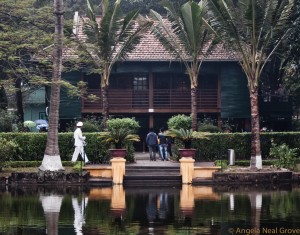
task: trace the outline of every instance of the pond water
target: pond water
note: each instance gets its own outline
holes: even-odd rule
[[[0,235],[17,235],[59,234],[63,235],[82,234],[89,235],[98,234],[128,234],[132,235],[143,234],[186,234],[300,234],[300,188],[287,185],[270,189],[237,187],[228,188],[224,187],[196,186],[185,185],[180,188],[125,188],[120,185],[104,188],[72,187],[39,187],[35,186],[10,188],[0,187]]]

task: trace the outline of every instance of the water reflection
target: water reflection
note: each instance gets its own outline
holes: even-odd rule
[[[89,235],[94,234],[208,234],[269,234],[266,232],[274,232],[280,228],[293,229],[298,229],[300,218],[300,192],[299,188],[289,188],[282,190],[276,188],[271,190],[240,188],[228,189],[206,186],[198,186],[184,185],[180,188],[124,188],[121,184],[106,188],[83,188],[79,187],[54,188],[50,189],[43,187],[0,189],[0,235],[5,234],[15,235],[20,234],[29,234],[33,235],[46,234],[56,235],[63,234]]]
[[[74,197],[73,195],[72,200],[72,204],[74,212],[74,230],[75,228],[76,235],[82,235],[82,227],[85,223],[85,209],[88,203],[88,197],[83,197],[80,201],[78,197]]]
[[[46,220],[46,234],[53,235],[58,235],[58,223],[60,210],[63,198],[64,197],[60,195],[56,195],[52,193],[48,195],[43,193],[39,196],[40,201],[41,201],[45,216]]]

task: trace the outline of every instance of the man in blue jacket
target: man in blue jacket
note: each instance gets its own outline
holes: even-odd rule
[[[155,132],[154,134],[153,128],[150,128],[148,135],[147,133],[146,141],[146,145],[148,146],[150,157],[150,161],[156,161],[156,150],[158,142],[158,138],[156,134]]]

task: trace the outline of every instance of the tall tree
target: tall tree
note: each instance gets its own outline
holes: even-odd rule
[[[260,77],[265,66],[271,57],[275,53],[279,46],[289,33],[290,29],[290,18],[295,0],[209,0],[209,4],[211,17],[211,25],[214,28],[240,57],[240,63],[247,77],[250,96],[251,108],[251,155],[250,168],[262,168],[262,164],[260,140],[259,112],[258,105],[258,90]]]
[[[293,104],[294,113],[298,121],[300,118],[300,36],[299,38],[300,32],[300,1],[296,1],[295,12],[293,18],[294,22],[291,22],[292,28],[291,36],[286,41],[285,45],[286,53],[284,54],[284,58],[283,65],[284,73],[282,81],[286,89],[288,89],[289,95]]]
[[[58,129],[59,115],[60,93],[60,84],[62,68],[62,61],[63,39],[64,35],[63,31],[64,27],[64,11],[63,0],[54,0],[55,29],[54,39],[53,60],[53,67],[51,89],[50,102],[49,125],[47,139],[46,147],[43,160],[41,166],[38,168],[42,171],[55,171],[64,170],[61,161],[58,142]]]
[[[39,70],[31,64],[29,63],[31,56],[39,50],[49,45],[51,36],[53,32],[51,31],[52,21],[51,12],[49,11],[49,7],[45,6],[40,8],[34,6],[34,0],[25,0],[21,1],[7,0],[2,0],[0,6],[0,27],[1,31],[0,38],[0,78],[5,87],[13,84],[16,97],[16,106],[18,115],[20,121],[24,121],[23,102],[22,98],[24,89],[21,85],[33,78],[43,77]]]
[[[200,68],[203,61],[214,47],[215,43],[213,39],[213,31],[205,19],[208,12],[207,1],[203,0],[198,3],[190,1],[182,5],[179,12],[177,12],[172,3],[168,1],[163,1],[162,3],[168,13],[167,15],[168,21],[164,20],[160,14],[152,10],[151,13],[152,18],[158,22],[154,24],[153,31],[154,35],[158,38],[166,50],[167,50],[184,64],[190,79],[191,89],[191,105],[192,127],[193,131],[197,129],[197,102],[198,84]]]
[[[81,43],[81,48],[87,57],[84,58],[91,61],[93,65],[93,68],[92,72],[99,73],[101,82],[100,86],[101,88],[102,101],[103,105],[103,113],[102,111],[104,126],[109,116],[109,105],[107,96],[109,81],[111,70],[116,61],[126,60],[129,52],[131,52],[140,41],[142,34],[150,27],[151,22],[138,15],[138,11],[136,10],[129,12],[124,17],[120,5],[120,0],[117,0],[113,8],[109,8],[109,0],[102,0],[102,14],[101,19],[97,17],[96,18],[94,6],[87,0],[88,7],[87,18],[83,18],[84,24],[84,31],[87,35],[87,39],[85,43]]]

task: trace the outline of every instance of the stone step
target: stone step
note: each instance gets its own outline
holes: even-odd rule
[[[126,168],[125,176],[158,176],[162,177],[167,176],[179,176],[180,174],[180,168],[176,167],[171,168],[169,167],[158,167],[160,168],[154,167],[138,167],[134,168]]]
[[[111,186],[112,184],[112,180],[111,178],[97,177],[93,177],[89,179],[88,182],[91,186]]]
[[[137,186],[135,187],[141,186],[145,186],[145,185],[153,187],[156,186],[180,186],[182,183],[182,177],[178,174],[171,175],[169,174],[150,174],[146,172],[145,171],[144,175],[126,175],[124,176],[124,180],[123,182],[125,186]]]
[[[192,182],[193,185],[209,185],[213,184],[213,180],[211,179],[204,178],[198,177],[199,178],[194,178]]]
[[[170,181],[172,180],[164,181],[157,181],[149,180],[139,181],[131,180],[129,181],[124,181],[123,184],[126,187],[146,187],[144,186],[151,187],[179,187],[183,184],[182,183],[181,181]]]

